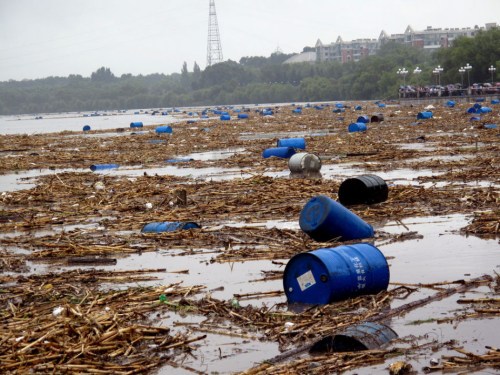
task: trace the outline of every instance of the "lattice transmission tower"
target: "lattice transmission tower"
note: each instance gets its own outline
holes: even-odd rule
[[[209,0],[209,19],[208,32],[207,55],[207,66],[210,66],[214,64],[219,63],[223,61],[223,57],[219,31],[216,12],[215,4],[215,0]]]

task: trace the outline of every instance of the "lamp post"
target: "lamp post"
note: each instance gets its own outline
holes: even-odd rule
[[[419,98],[420,94],[420,89],[418,79],[419,74],[423,71],[417,66],[414,70],[413,73],[414,74],[417,76],[417,98]]]
[[[437,75],[438,79],[438,96],[441,96],[441,90],[440,75],[443,70],[443,69],[439,64],[438,67],[434,68],[433,73]]]
[[[404,68],[399,68],[397,72],[398,75],[402,75],[403,76],[404,84],[403,93],[403,97],[406,97],[406,75],[408,74],[408,70],[407,70]]]
[[[496,68],[492,65],[487,69],[490,71],[491,75],[491,82],[493,86],[493,77],[496,70]]]
[[[468,62],[464,68],[467,72],[468,80],[468,95],[472,94],[471,93],[470,84],[470,71],[472,68],[472,67]]]
[[[461,80],[461,90],[463,90],[463,76],[465,72],[465,71],[464,67],[460,67],[458,70],[459,74],[460,72]]]

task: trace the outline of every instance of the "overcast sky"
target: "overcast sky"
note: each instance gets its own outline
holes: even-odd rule
[[[117,77],[128,72],[134,75],[143,74],[180,72],[183,62],[187,62],[190,72],[195,61],[204,69],[207,55],[209,0],[0,0],[0,81],[30,79],[77,74],[87,77],[101,66],[109,67]],[[427,27],[472,27],[490,22],[500,22],[500,0],[236,0],[215,0],[224,60],[238,61],[245,56],[268,56],[278,48],[285,53],[301,52],[304,46],[314,46],[318,38],[325,44],[335,41],[339,34],[345,41],[360,38],[378,38],[381,29],[390,34],[403,33],[408,24],[418,31]]]

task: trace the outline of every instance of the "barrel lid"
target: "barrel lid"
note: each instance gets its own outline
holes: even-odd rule
[[[326,304],[330,302],[331,298],[332,288],[328,270],[322,260],[313,253],[302,253],[294,256],[287,264],[284,271],[283,280],[284,290],[289,303],[322,304]]]
[[[328,216],[329,208],[328,202],[329,198],[323,195],[319,195],[309,200],[303,208],[300,214],[299,223],[301,229],[306,233],[315,231],[319,227],[321,226]]]

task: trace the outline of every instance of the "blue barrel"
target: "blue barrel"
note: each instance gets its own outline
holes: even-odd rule
[[[500,104],[500,100],[498,99],[492,99],[491,102],[491,104]]]
[[[475,101],[478,102],[484,102],[485,100],[485,98],[476,98]]]
[[[314,240],[320,242],[324,242],[341,237],[342,240],[348,240],[368,238],[373,237],[374,233],[373,227],[367,223],[354,213],[339,203],[324,195],[319,195],[309,200],[305,205],[300,213],[299,222],[300,228]]]
[[[477,113],[477,109],[473,107],[470,107],[467,111],[467,113],[472,114]]]
[[[488,113],[492,112],[492,109],[489,107],[481,107],[480,109],[480,113]]]
[[[275,113],[272,110],[268,109],[263,111],[262,110],[262,115],[265,116],[271,116]]]
[[[386,182],[379,176],[366,174],[368,175],[362,175],[344,180],[339,187],[338,196],[339,202],[343,205],[366,204],[370,204],[384,202],[388,197],[388,187]]]
[[[316,105],[314,108],[317,110],[322,110],[325,108],[321,105]]]
[[[473,105],[473,109],[474,108],[477,110],[481,109],[482,105],[478,103],[476,103]]]
[[[383,108],[387,107],[385,106],[387,105],[383,103],[379,103],[378,106],[378,107]]]
[[[335,106],[337,108],[344,108],[344,105],[341,103],[336,103]]]
[[[171,158],[173,159],[169,159],[165,160],[165,162],[170,163],[176,163],[189,162],[195,160],[191,158]]]
[[[379,249],[369,243],[359,243],[352,245],[345,245],[332,248],[323,248],[309,252],[297,254],[290,259],[285,268],[283,278],[284,290],[289,303],[326,304],[362,295],[376,294],[388,288],[390,276],[387,260]]]
[[[277,147],[292,147],[296,149],[300,149],[305,150],[306,146],[305,138],[285,138],[281,139],[278,139],[277,143]]]
[[[455,101],[449,100],[448,102],[447,100],[446,106],[451,107],[449,108],[453,108],[455,105],[456,104]]]
[[[497,128],[497,124],[484,124],[484,126],[483,127],[487,129],[495,129]]]
[[[332,336],[327,336],[314,343],[310,350],[310,353],[327,352],[348,352],[366,350],[375,350],[385,346],[391,341],[398,337],[397,333],[389,327],[380,323],[370,322],[364,322],[357,325],[349,326]]]
[[[362,110],[362,106],[360,105],[356,105],[354,109],[357,111]]]
[[[295,149],[292,147],[278,147],[274,148],[269,148],[264,150],[262,154],[263,158],[275,157],[288,159],[289,158],[293,155],[295,154]]]
[[[143,127],[143,123],[141,122],[131,122],[130,124],[130,128],[141,128]]]
[[[85,125],[83,128],[84,133],[86,131],[90,131],[91,129],[90,125]]]
[[[356,123],[369,123],[370,120],[368,116],[366,115],[362,115],[357,118]]]
[[[474,116],[470,118],[470,121],[479,121],[482,119],[478,116]]]
[[[343,108],[337,108],[331,111],[334,113],[341,113],[345,112],[345,109]]]
[[[365,123],[359,122],[355,122],[357,123],[351,123],[348,127],[348,131],[351,132],[363,132],[367,130],[367,127]]]
[[[249,117],[250,116],[246,113],[238,113],[238,119],[248,119]]]
[[[293,108],[292,113],[297,114],[302,114],[302,109],[300,108],[295,108],[297,109],[294,109]]]
[[[160,126],[155,129],[156,134],[157,133],[172,133],[172,127],[170,126]]]
[[[103,170],[110,169],[114,169],[119,168],[119,165],[117,164],[96,164],[90,166],[91,171]]]
[[[231,120],[231,119],[230,115],[226,114],[224,114],[220,116],[220,120],[225,121]]]
[[[147,224],[143,226],[141,232],[145,233],[160,232],[170,232],[179,230],[196,229],[202,228],[197,223],[191,222],[153,222]]]
[[[432,111],[422,111],[424,112],[419,112],[417,115],[417,119],[429,119],[433,117],[433,115]]]

